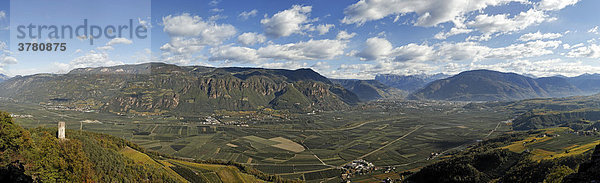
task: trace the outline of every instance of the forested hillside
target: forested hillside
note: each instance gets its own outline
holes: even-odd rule
[[[554,182],[579,182],[571,180],[586,180],[583,182],[588,182],[594,179],[587,175],[597,175],[598,171],[597,165],[588,163],[593,150],[584,151],[580,151],[567,156],[552,156],[540,154],[541,150],[534,150],[532,151],[513,148],[525,142],[529,142],[544,131],[531,131],[504,135],[499,137],[484,141],[464,151],[454,154],[446,159],[425,167],[414,174],[408,177],[407,182]],[[586,169],[579,168],[580,173],[576,173],[577,168],[585,165]],[[594,163],[598,161],[597,157],[592,159]],[[540,159],[540,155],[545,157]],[[600,152],[594,152],[595,155]]]
[[[56,130],[37,128],[30,130],[24,129],[15,124],[7,113],[0,113],[0,149],[1,155],[0,164],[2,177],[8,181],[22,180],[27,181],[56,182],[134,182],[138,181],[147,182],[161,181],[168,182],[178,182],[178,176],[170,173],[164,169],[157,167],[146,166],[137,163],[121,154],[120,150],[126,147],[130,147],[141,150],[138,146],[124,140],[107,135],[85,132],[68,131],[67,140],[60,140],[56,138]]]
[[[280,178],[276,176],[265,174],[253,168],[231,162],[209,161],[192,162],[147,151],[135,144],[117,137],[93,132],[66,130],[66,139],[61,140],[56,137],[57,129],[39,128],[28,130],[16,125],[8,113],[0,112],[0,182],[226,182],[263,182],[267,181],[274,182],[293,182],[295,181]]]

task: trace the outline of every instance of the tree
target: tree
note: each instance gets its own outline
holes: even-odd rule
[[[564,177],[575,172],[575,171],[568,167],[569,166],[562,165],[561,166],[557,166],[553,168],[549,174],[547,175],[545,181],[544,179],[544,183],[561,183]]]

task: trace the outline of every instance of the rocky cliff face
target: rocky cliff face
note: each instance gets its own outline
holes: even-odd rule
[[[194,66],[184,67],[160,63],[149,63],[147,64],[118,66],[112,67],[76,69],[67,74],[60,75],[42,74],[13,78],[0,84],[0,96],[12,98],[22,102],[48,103],[59,102],[112,112],[138,112],[161,113],[167,112],[182,113],[190,113],[211,111],[219,109],[234,110],[251,110],[261,107],[270,107],[282,109],[286,109],[290,102],[294,105],[293,109],[298,111],[343,109],[357,102],[356,96],[350,92],[342,88],[334,86],[328,79],[309,69],[289,70],[275,70],[255,68],[215,68]],[[279,102],[271,102],[277,98]]]

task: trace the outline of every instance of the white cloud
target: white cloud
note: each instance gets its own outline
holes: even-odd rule
[[[112,39],[105,45],[110,46],[117,44],[130,44],[134,43],[130,40],[126,38],[116,38]]]
[[[238,15],[241,19],[246,20],[250,17],[252,17],[256,16],[256,15],[258,12],[258,10],[254,9],[253,10],[246,12],[248,11],[245,11],[241,13]]]
[[[471,60],[476,61],[481,60],[487,57],[492,49],[486,46],[481,45],[480,43],[474,42],[470,42],[448,43],[445,42],[438,45],[436,49],[436,54],[439,58],[440,61],[450,61]]]
[[[591,29],[587,31],[588,33],[599,34],[598,30],[598,26],[596,26]]]
[[[58,72],[61,73],[65,73],[73,69],[77,68],[96,67],[100,67],[120,65],[124,64],[123,62],[111,60],[108,55],[107,53],[101,52],[97,52],[92,50],[84,55],[76,58],[74,59],[70,62],[66,64],[64,63],[54,63],[54,67],[58,67]]]
[[[107,42],[105,46],[101,46],[96,48],[97,50],[102,51],[114,50],[114,49],[113,45],[122,44],[130,44],[134,43],[130,40],[126,38],[114,38]],[[81,52],[80,50],[79,52]]]
[[[176,16],[170,15],[163,18],[164,31],[169,34],[171,40],[159,48],[163,52],[160,56],[163,62],[178,64],[189,64],[204,57],[198,53],[206,46],[216,46],[222,44],[225,40],[229,39],[235,35],[236,31],[235,27],[229,24],[218,24],[213,21],[203,21],[201,17],[192,15],[186,13]]]
[[[536,4],[536,8],[543,10],[549,11],[558,10],[565,8],[567,6],[573,5],[580,1],[578,0],[542,0]]]
[[[419,45],[411,43],[394,49],[393,51],[394,61],[400,62],[404,62],[425,61],[432,60],[435,53],[432,47],[431,47],[427,45]]]
[[[150,23],[151,21],[150,22],[151,18],[149,17],[147,17],[147,19],[138,18],[138,23],[144,27],[148,29],[151,28],[152,28],[152,24]]]
[[[401,16],[409,17],[414,15],[416,19],[405,22],[418,26],[428,27],[437,26],[443,23],[451,22],[455,26],[446,32],[438,32],[433,38],[442,40],[451,36],[479,31],[482,35],[470,35],[467,40],[475,40],[482,41],[491,39],[495,35],[515,32],[540,23],[553,21],[557,19],[546,12],[559,10],[571,5],[575,4],[580,0],[542,0],[536,3],[525,0],[430,0],[426,1],[420,0],[361,0],[345,8],[344,12],[345,16],[342,20],[342,23],[349,24],[355,24],[359,26],[367,22],[382,19],[389,16],[395,16],[394,22],[397,22]],[[534,6],[528,10],[518,13],[514,16],[509,14],[484,14],[484,9],[493,6],[500,6],[509,4],[511,1]]]
[[[330,69],[331,67],[328,63],[323,61],[324,62],[319,61],[321,62],[318,62],[310,66],[312,68],[318,71],[319,72],[324,72]]]
[[[80,35],[82,36],[77,36],[77,40],[78,39],[81,41],[86,40],[89,38],[85,35]]]
[[[282,45],[274,44],[259,48],[258,53],[261,57],[266,58],[286,60],[309,60],[328,59],[332,59],[337,56],[343,54],[346,47],[346,41],[338,40],[331,40],[327,39],[317,40],[312,40],[307,41],[302,41],[295,43],[284,44]]]
[[[538,41],[533,41],[522,44],[515,44],[504,47],[496,48],[492,49],[489,55],[486,56],[489,58],[512,59],[518,58],[535,57],[545,55],[553,54],[553,51],[550,49],[555,49],[559,47],[562,43],[561,41],[544,41],[536,40]]]
[[[391,60],[399,62],[404,62],[425,61],[432,60],[435,53],[434,52],[433,48],[427,45],[419,45],[413,43],[398,47],[394,48],[390,42],[384,38],[373,37],[368,39],[365,43],[365,47],[362,51],[358,52],[355,56],[359,57],[360,59],[365,61],[374,60]]]
[[[298,61],[303,60],[319,60],[332,59],[343,54],[346,47],[346,41],[325,39],[319,40],[311,40],[285,44],[272,44],[256,49],[227,45],[209,49],[212,56],[208,60],[215,61],[242,62],[252,62],[272,60]]]
[[[259,60],[259,57],[256,50],[251,48],[234,46],[230,45],[227,45],[223,46],[212,48],[209,51],[212,56],[209,59],[209,61],[216,61],[237,62],[255,62]]]
[[[285,62],[273,62],[260,64],[259,66],[264,68],[277,69],[293,69],[291,70],[297,69],[304,68],[308,67],[308,64],[304,62],[292,61],[289,61]]]
[[[186,39],[179,37],[171,38],[170,42],[163,45],[159,49],[164,52],[161,54],[163,62],[178,64],[189,64],[193,62],[197,58],[196,54],[200,52],[205,46],[202,42],[196,38],[190,38]]]
[[[517,40],[524,41],[538,40],[551,39],[556,39],[562,37],[563,35],[559,33],[545,33],[543,34],[539,31],[538,31],[534,33],[530,33],[524,34]]]
[[[435,39],[446,39],[448,37],[456,35],[461,34],[469,33],[473,31],[472,29],[462,28],[453,27],[449,32],[440,32],[435,35],[434,36]]]
[[[210,6],[216,6],[222,1],[218,0],[213,0],[208,3]]]
[[[6,12],[4,11],[0,11],[0,20],[6,18]]]
[[[491,39],[493,37],[489,34],[483,34],[481,35],[472,35],[466,38],[465,40],[468,41],[486,41]]]
[[[267,35],[275,38],[288,36],[292,34],[303,34],[303,30],[310,28],[310,25],[306,25],[311,21],[308,18],[312,8],[311,6],[306,6],[294,5],[289,9],[279,12],[275,14],[271,17],[267,17],[263,18],[260,22],[263,26],[264,30]]]
[[[565,55],[568,57],[574,57],[578,58],[582,57],[587,58],[600,58],[600,46],[596,44],[590,44],[589,46],[585,46],[577,47],[573,46],[570,51]]]
[[[327,33],[332,28],[336,26],[332,24],[321,24],[317,26],[316,29],[318,31],[319,35],[323,35]]]
[[[163,18],[164,31],[172,37],[196,37],[198,41],[202,44],[212,45],[216,45],[220,44],[225,40],[235,35],[236,31],[235,27],[229,24],[217,24],[214,22],[209,21],[207,22],[202,20],[202,18],[198,16],[192,16],[189,14],[186,13],[176,16],[169,15]]]
[[[7,48],[6,42],[0,41],[0,73],[4,73],[6,74],[5,68],[9,65],[16,64],[18,63],[18,60],[14,57],[7,55],[11,52],[8,50],[6,50]]]
[[[445,61],[457,61],[464,60],[477,61],[485,59],[513,59],[534,57],[551,54],[553,53],[553,49],[556,49],[563,42],[559,41],[538,41],[540,40],[518,44],[514,44],[503,47],[499,47],[493,48],[482,45],[476,42],[446,43],[436,45],[436,60]]]
[[[331,78],[364,79],[373,79],[376,74],[400,74],[405,75],[420,74],[429,72],[438,69],[438,66],[424,63],[397,62],[381,61],[375,61],[375,64],[343,64],[337,69],[324,74]]]
[[[432,45],[422,44],[421,45],[412,43],[402,46],[394,48],[390,42],[383,38],[374,37],[366,40],[363,50],[352,55],[358,57],[362,60],[379,60],[403,62],[443,61],[458,61],[465,60],[476,61],[486,59],[510,59],[534,57],[551,54],[554,54],[553,50],[559,47],[563,43],[560,41],[543,41],[539,40],[518,44],[514,44],[503,47],[492,48],[482,45],[477,42],[465,42],[453,43],[443,42]]]
[[[204,47],[204,45],[202,45],[198,39],[193,38],[189,39],[180,38],[178,37],[174,37],[176,38],[172,38],[170,42],[160,47],[161,51],[166,51],[171,53],[180,54],[193,53],[201,51]]]
[[[441,23],[452,21],[470,12],[484,9],[489,6],[496,6],[506,4],[510,2],[519,2],[526,3],[526,0],[441,0],[431,0],[427,1],[419,0],[360,0],[360,1],[345,8],[344,12],[345,16],[342,21],[342,23],[349,24],[354,24],[361,25],[369,21],[378,20],[393,15],[397,15],[402,16],[410,13],[414,13],[418,16],[417,21],[414,22],[414,25],[427,27],[437,25]]]
[[[358,34],[356,33],[349,33],[345,31],[341,30],[343,31],[338,32],[338,35],[337,33],[336,39],[341,40],[347,40],[352,38],[356,36]]]
[[[378,60],[389,56],[392,52],[393,47],[391,43],[387,40],[385,38],[373,37],[368,39],[367,38],[365,45],[367,46],[355,56],[357,56],[362,60]]]
[[[131,60],[135,60],[135,63],[142,63],[155,62],[158,60],[159,60],[153,53],[150,48],[144,48],[144,49],[140,51],[135,51],[131,56],[130,54]]]
[[[2,61],[0,62],[0,66],[4,66],[10,64],[17,64],[18,62],[16,58],[15,57],[7,56],[3,56],[2,60],[1,58]]]
[[[586,64],[581,61],[564,61],[560,59],[539,60],[535,61],[517,59],[511,60],[489,64],[484,64],[477,62],[462,63],[450,62],[444,65],[441,64],[400,62],[377,61],[373,64],[342,64],[337,70],[322,73],[329,77],[334,78],[371,79],[377,74],[400,74],[405,75],[426,73],[431,74],[442,72],[448,74],[456,74],[460,72],[468,70],[483,69],[494,70],[502,72],[512,72],[522,74],[531,74],[540,77],[545,77],[559,75],[571,77],[580,75],[584,73],[597,73],[600,67]]]
[[[214,8],[208,11],[211,11],[209,12],[216,13],[223,12],[224,10],[225,9]]]
[[[579,44],[571,45],[567,44],[563,44],[563,49],[572,49],[584,46],[584,44],[582,43],[577,43]]]
[[[597,73],[600,67],[595,66],[587,65],[580,61],[563,61],[560,59],[550,59],[548,60],[531,61],[527,60],[511,60],[503,62],[492,64],[480,64],[472,63],[469,65],[463,65],[458,67],[459,72],[460,71],[478,69],[486,69],[499,71],[504,72],[512,72],[522,74],[530,74],[539,77],[546,77],[560,75],[571,77],[580,75],[584,73]]]
[[[419,45],[413,43],[398,47],[394,48],[390,42],[384,38],[373,37],[368,39],[365,43],[365,48],[361,51],[355,54],[359,58],[364,61],[377,60],[382,60],[402,62],[425,61],[433,59],[434,52],[433,48],[427,45]]]
[[[214,15],[209,17],[209,21],[213,22],[221,19],[225,19],[228,17],[224,15],[216,14],[218,15]]]
[[[115,49],[111,46],[106,45],[104,46],[98,47],[95,49],[102,51],[112,50]]]
[[[477,28],[481,32],[485,35],[491,35],[495,33],[507,33],[522,30],[530,26],[539,24],[543,22],[548,22],[556,19],[550,17],[542,11],[537,10],[533,9],[529,9],[528,11],[520,13],[511,18],[509,14],[503,14],[491,15],[485,14],[477,15],[474,20],[467,22],[466,25]]]
[[[259,34],[255,32],[247,32],[245,33],[244,33],[239,36],[238,37],[238,42],[240,42],[242,44],[247,46],[252,45],[259,43],[262,43],[266,41],[266,36]]]

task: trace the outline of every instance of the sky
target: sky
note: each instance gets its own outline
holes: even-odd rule
[[[310,68],[329,78],[373,79],[377,74],[456,74],[465,70],[486,69],[523,74],[539,77],[560,75],[569,76],[600,72],[600,22],[599,15],[600,1],[592,0],[326,0],[168,0],[117,0],[95,1],[66,0],[58,1],[36,0],[0,0],[0,72],[10,76],[43,73],[65,73],[75,68],[107,66],[151,62],[162,62],[180,65],[200,65],[218,67],[256,67],[289,69]],[[108,27],[129,26],[146,29],[145,37],[130,36],[126,31],[119,37],[89,35],[66,37],[53,37],[43,30],[41,38],[18,38],[20,26],[36,25],[57,26],[69,25],[75,27],[84,24],[85,19],[90,26],[96,25],[104,31],[114,34]],[[18,43],[66,43],[66,51],[19,51]]]

